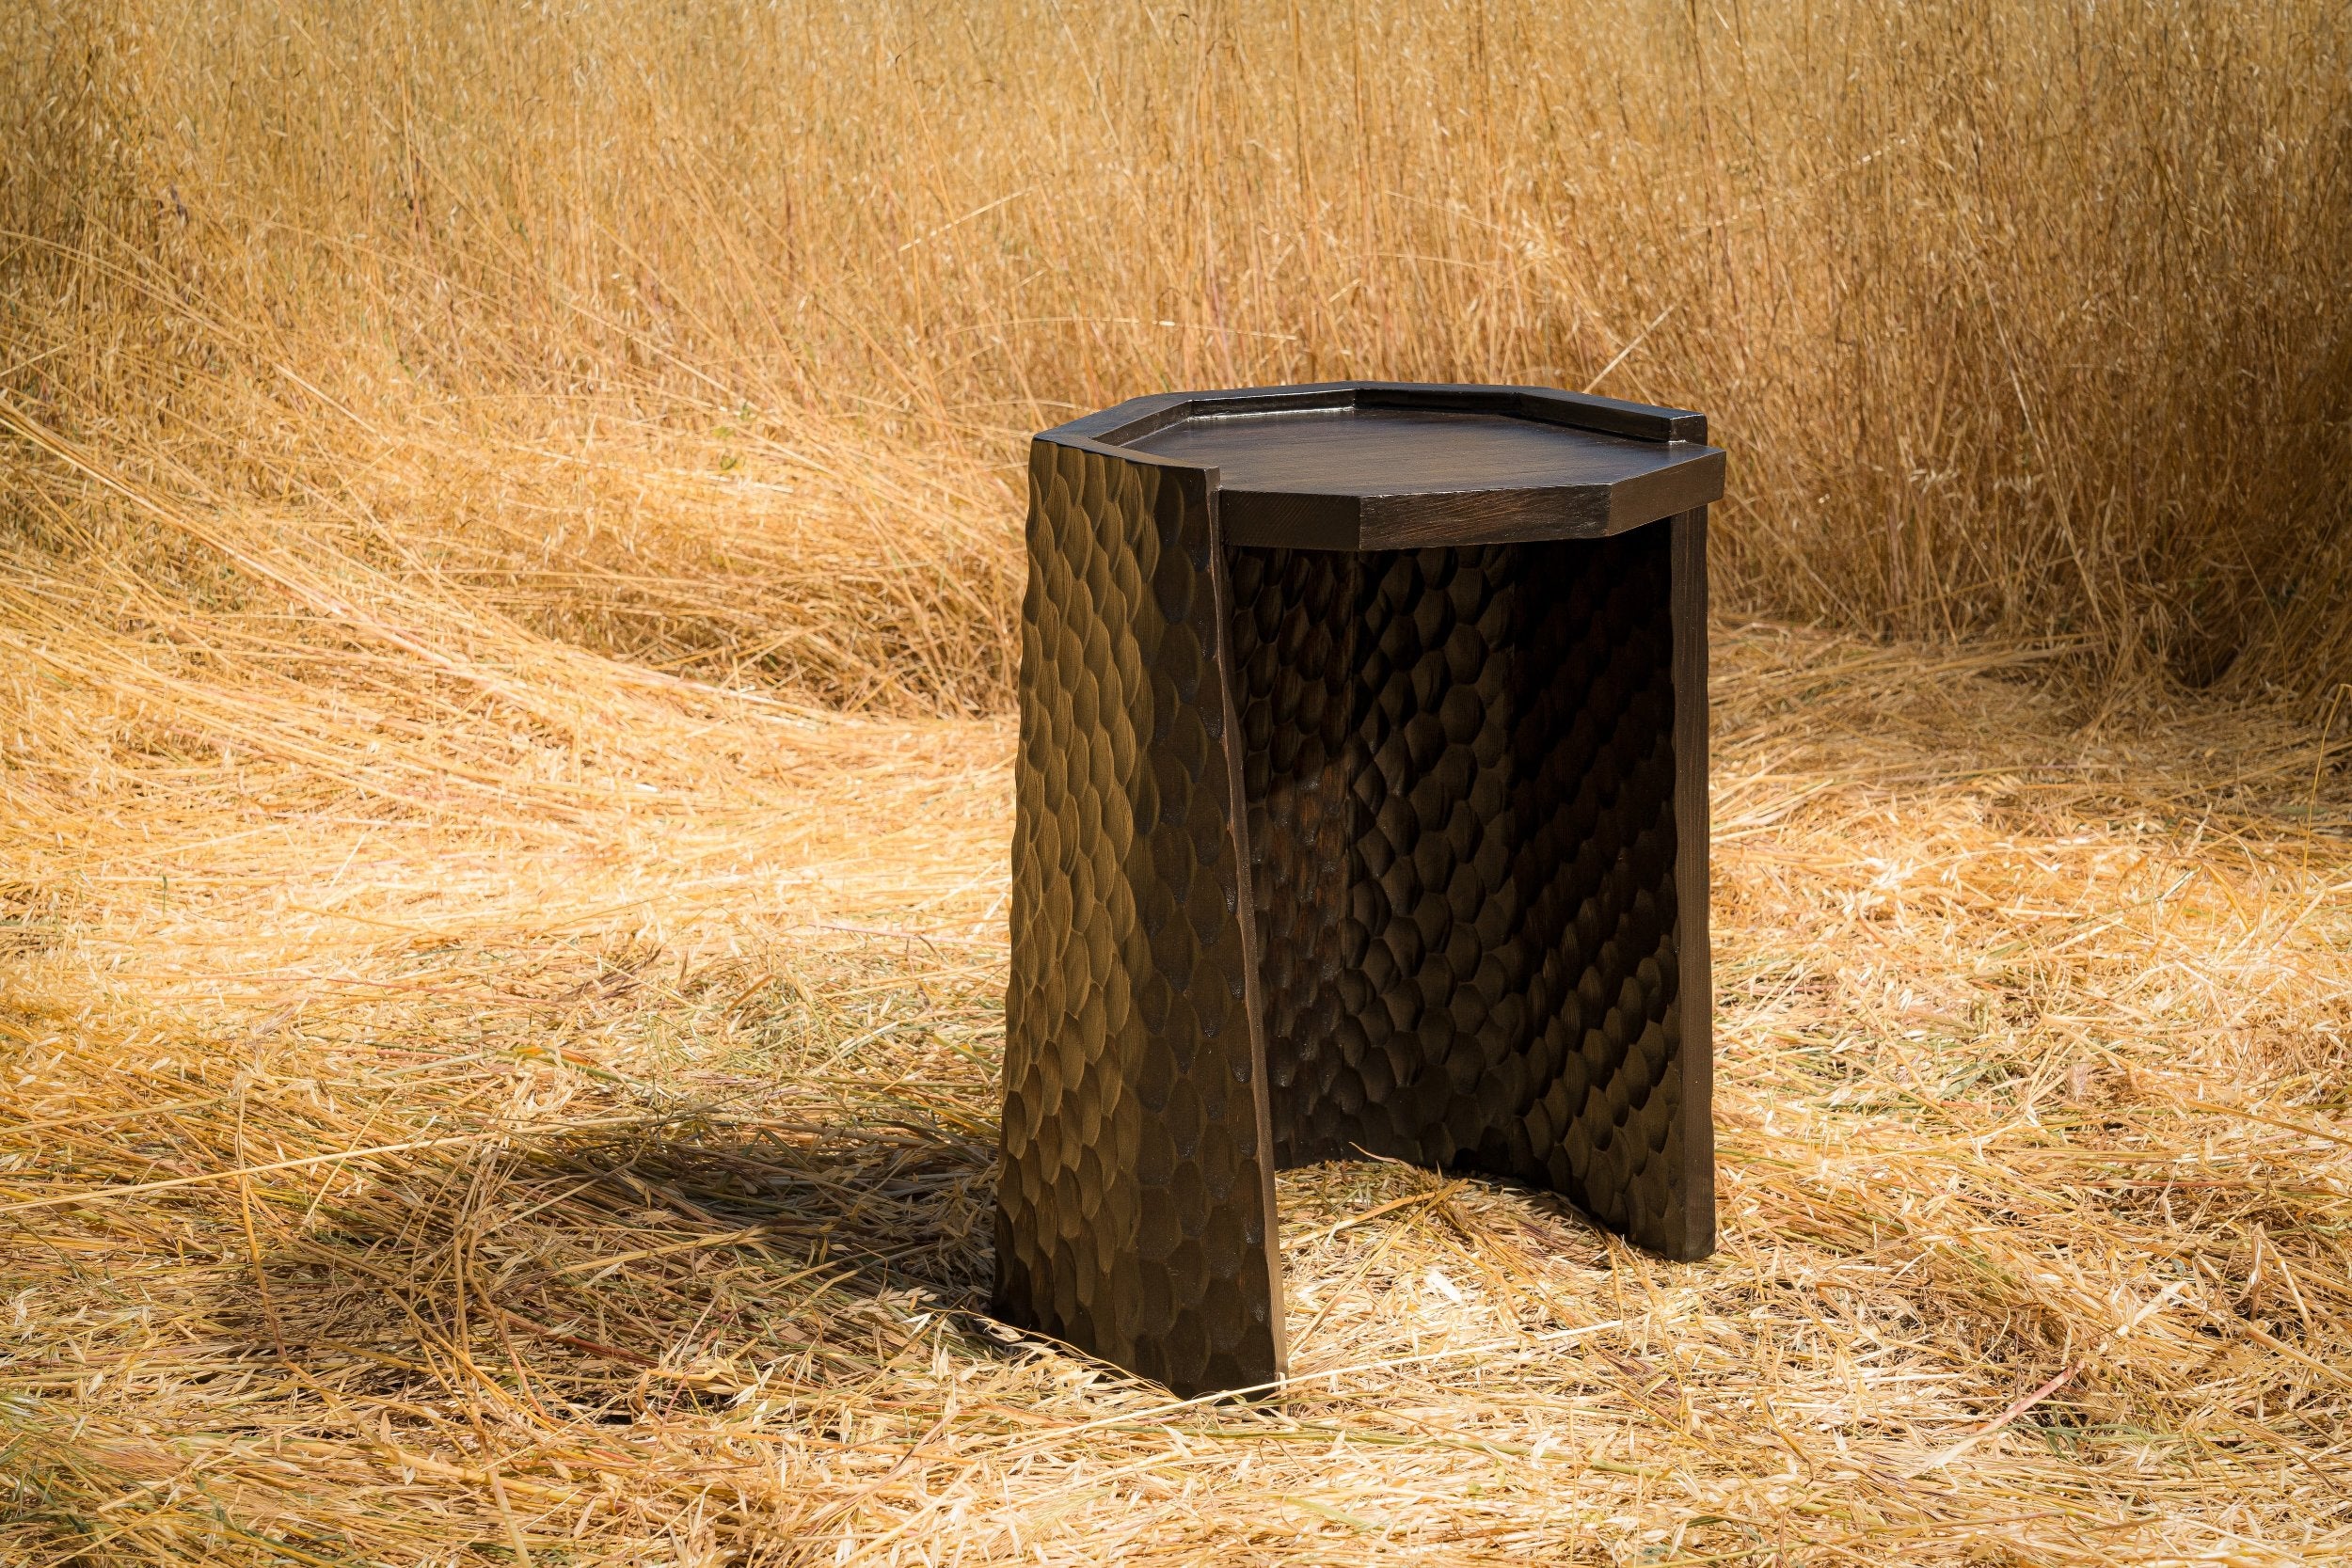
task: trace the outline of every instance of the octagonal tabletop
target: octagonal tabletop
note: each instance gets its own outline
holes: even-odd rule
[[[1041,434],[1041,440],[1109,448],[1132,458],[1209,470],[1227,544],[1364,550],[1604,536],[1712,502],[1724,492],[1724,453],[1707,443],[1704,415],[1538,388],[1346,382],[1294,387],[1168,394],[1136,399]]]

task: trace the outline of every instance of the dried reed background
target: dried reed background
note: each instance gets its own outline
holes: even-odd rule
[[[304,546],[417,568],[540,631],[624,655],[804,687],[830,701],[985,711],[1002,703],[1012,580],[1004,484],[1027,430],[1139,389],[1354,375],[1546,382],[1708,408],[1740,462],[1723,524],[1723,591],[1746,607],[1916,637],[1984,632],[2080,642],[2100,674],[2320,686],[2352,676],[2352,17],[2333,1],[1685,7],[1653,1],[1077,8],[1048,0],[939,8],[288,0],[16,0],[0,16],[0,368],[17,418],[103,448],[180,496]],[[10,509],[38,537],[54,470],[34,464]]]
[[[25,1563],[950,1561],[2306,1561],[2352,1555],[2352,796],[2328,737],[2350,630],[2347,42],[2334,8],[1516,8],[1163,11],[224,4],[0,7],[0,1551]],[[1709,406],[1740,452],[1720,589],[1740,607],[1718,639],[1718,920],[1724,1253],[1693,1268],[1644,1260],[1537,1196],[1374,1164],[1285,1177],[1285,1260],[1302,1379],[1279,1405],[1184,1407],[983,1323],[1008,805],[1006,703],[1020,434],[1065,410],[1151,387],[1343,373],[1530,378]]]

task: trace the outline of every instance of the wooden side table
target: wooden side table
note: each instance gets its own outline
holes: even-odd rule
[[[1286,1369],[1273,1170],[1361,1152],[1517,1179],[1553,1190],[1645,1248],[1687,1260],[1714,1247],[1708,889],[1705,507],[1722,495],[1724,459],[1696,414],[1531,388],[1344,383],[1140,398],[1040,434],[1031,448],[995,1310],[1188,1394],[1273,1385]]]

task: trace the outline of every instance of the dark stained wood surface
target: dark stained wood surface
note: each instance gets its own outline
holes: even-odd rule
[[[1673,651],[1677,919],[1678,975],[1680,1094],[1687,1106],[1712,1107],[1712,1007],[1710,891],[1708,515],[1702,507],[1672,518],[1670,583]],[[1704,1256],[1715,1246],[1714,1144],[1711,1112],[1686,1119],[1678,1192],[1685,1210],[1682,1233],[1688,1258]]]
[[[1674,445],[1585,433],[1502,415],[1387,408],[1343,407],[1274,414],[1196,418],[1132,443],[1139,450],[1221,468],[1221,484],[1230,489],[1344,494],[1361,496],[1549,484],[1601,483],[1673,462]]]
[[[1278,1383],[1287,1369],[1274,1170],[1279,1162],[1365,1155],[1509,1176],[1550,1188],[1644,1247],[1683,1260],[1716,1244],[1708,854],[1707,505],[1723,495],[1724,460],[1699,414],[1533,388],[1338,383],[1140,397],[1040,434],[1032,445],[1023,644],[994,1310],[1192,1396]]]
[[[1388,383],[1334,383],[1305,387],[1162,395],[1137,399],[1042,434],[1040,439],[1101,449],[1214,474],[1221,535],[1228,545],[1364,549],[1601,537],[1706,505],[1724,494],[1724,453],[1706,443],[1701,415],[1539,388]]]

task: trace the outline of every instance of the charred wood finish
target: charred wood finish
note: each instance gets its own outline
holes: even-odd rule
[[[1707,888],[1705,505],[1721,495],[1723,461],[1697,415],[1532,388],[1338,384],[1141,399],[1040,435],[1032,448],[997,1255],[997,1312],[1191,1394],[1276,1384],[1285,1367],[1273,1169],[1370,1153],[1511,1178],[1551,1189],[1644,1247],[1682,1259],[1714,1247]]]

